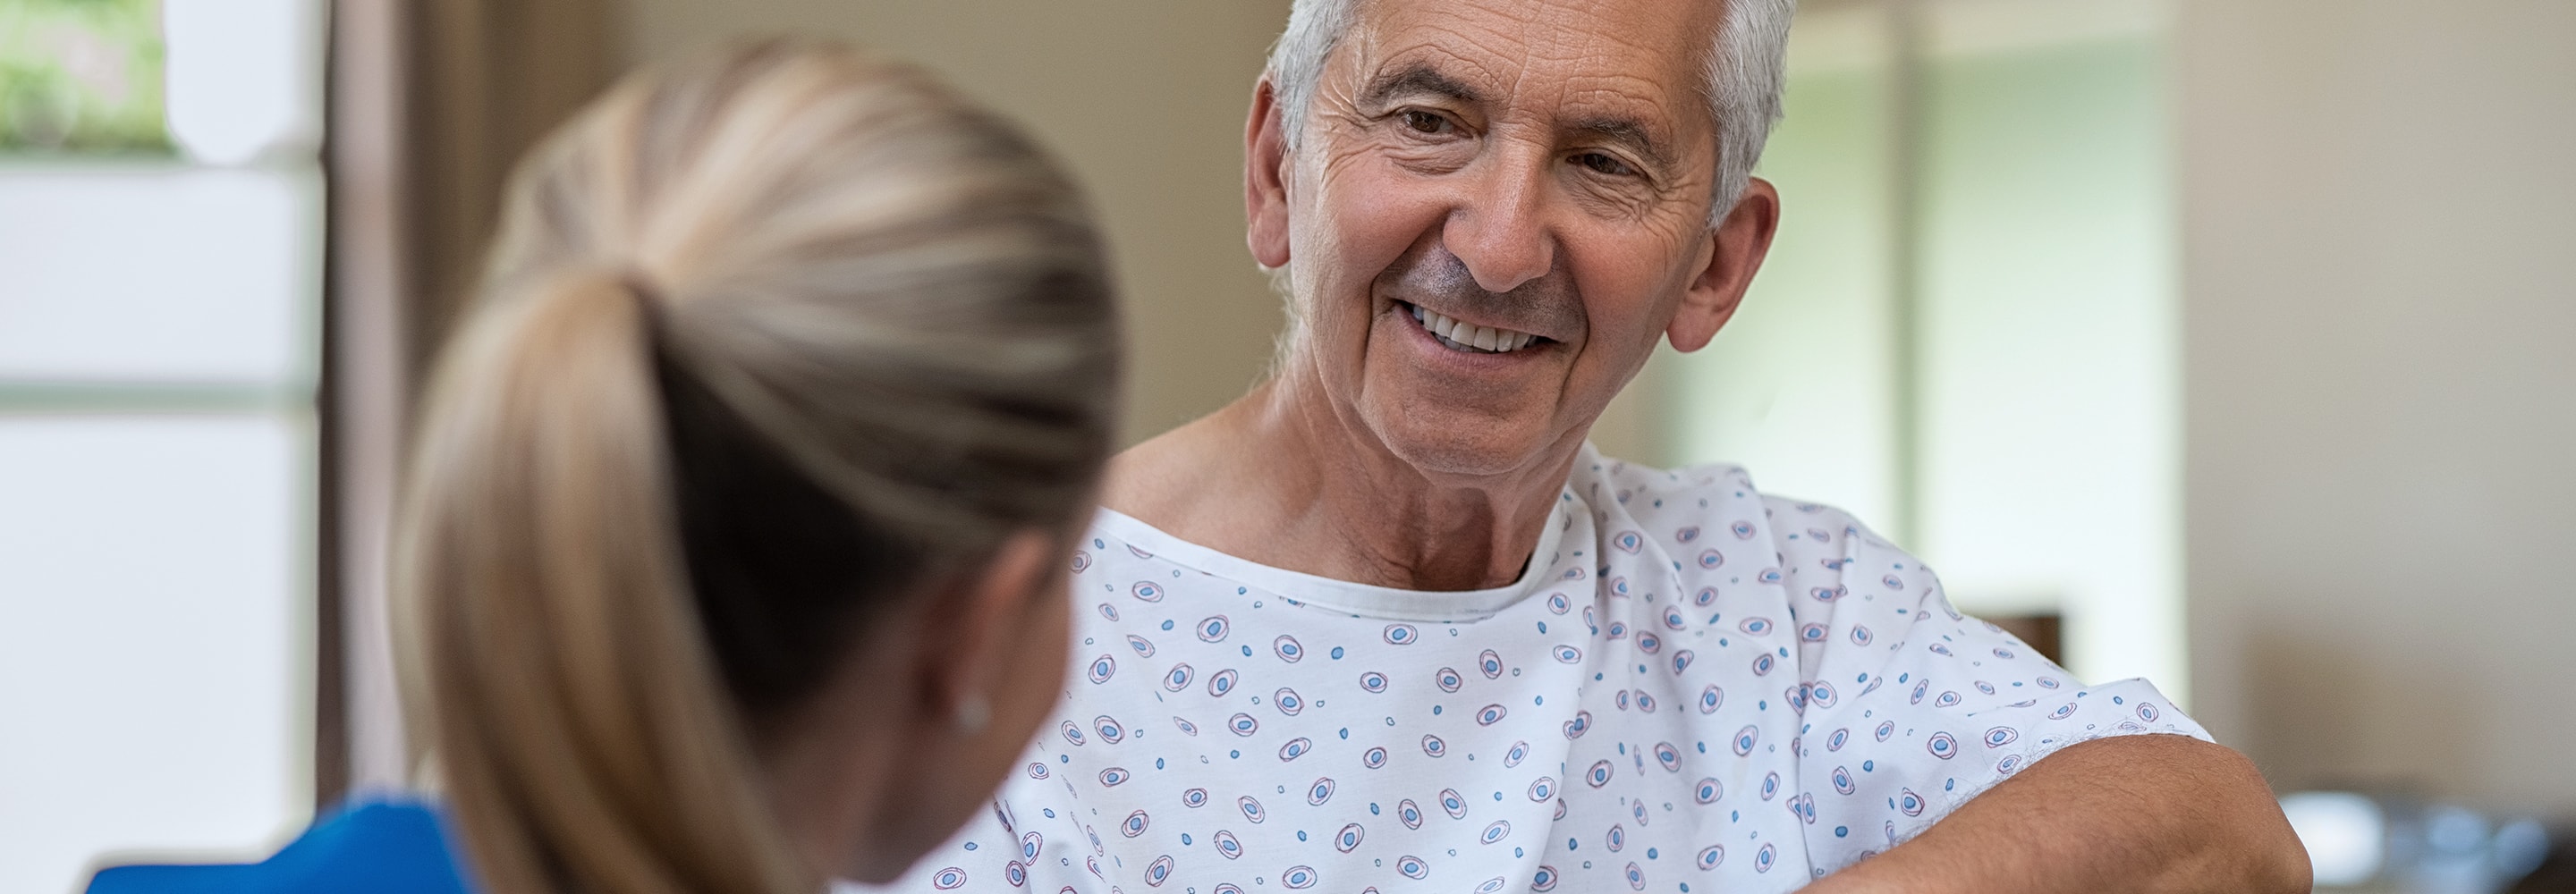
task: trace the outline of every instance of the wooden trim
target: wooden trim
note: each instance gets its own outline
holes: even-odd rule
[[[320,637],[317,701],[316,798],[331,804],[351,790],[402,785],[406,758],[386,620],[385,563],[409,378],[406,308],[412,301],[405,76],[407,28],[401,0],[339,0],[333,6],[327,89],[330,113],[324,162],[329,190],[323,373],[320,393],[323,447]]]
[[[614,51],[609,0],[332,0],[325,87],[329,113],[323,160],[328,187],[323,370],[318,400],[322,441],[316,660],[315,794],[319,805],[333,804],[350,792],[407,785],[416,749],[407,737],[394,668],[386,564],[406,427],[415,388],[473,280],[510,163],[608,82]]]
[[[2062,631],[2062,616],[2055,612],[2011,616],[1993,616],[1986,619],[2020,640],[2049,660],[2061,666],[2065,664]]]
[[[414,189],[412,249],[418,290],[408,309],[414,359],[423,363],[433,357],[479,277],[483,254],[497,224],[499,197],[517,159],[606,86],[615,73],[616,36],[611,0],[429,0],[411,5],[412,47],[420,64],[410,85]]]

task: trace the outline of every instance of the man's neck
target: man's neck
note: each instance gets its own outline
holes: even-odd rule
[[[1522,576],[1582,443],[1575,438],[1513,472],[1474,477],[1426,474],[1379,445],[1376,438],[1293,380],[1273,379],[1220,411],[1131,448],[1111,461],[1103,504],[1184,540],[1260,564],[1357,583],[1425,591],[1462,591],[1504,586]]]

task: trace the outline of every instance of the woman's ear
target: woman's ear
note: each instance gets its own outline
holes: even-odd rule
[[[803,721],[767,759],[772,799],[813,833],[804,849],[822,870],[873,883],[890,882],[984,804],[1062,692],[1069,637],[1065,595],[1068,545],[1062,531],[1034,528],[1012,534],[983,562],[947,573],[871,622],[868,644],[847,656],[830,689],[803,711]]]
[[[1257,263],[1266,268],[1283,267],[1289,260],[1287,176],[1285,166],[1288,160],[1281,112],[1273,83],[1266,75],[1256,85],[1246,126],[1245,185],[1247,220],[1247,243]]]
[[[1780,203],[1775,187],[1760,178],[1748,178],[1744,191],[1725,218],[1705,235],[1710,250],[1707,260],[1684,293],[1682,305],[1666,332],[1674,348],[1685,353],[1702,349],[1731,318],[1743,298],[1769,247],[1778,226]]]
[[[971,735],[991,719],[999,701],[1007,701],[1020,676],[1061,672],[1066,623],[1053,572],[1062,565],[1063,539],[1051,531],[1028,529],[1012,534],[980,569],[963,574],[948,597],[950,607],[929,637],[943,641],[946,648],[924,650],[922,671],[932,683],[932,707],[959,724],[959,732]],[[1054,656],[1032,666],[1031,651],[1048,652]],[[1049,679],[1040,689],[1051,693],[1055,682]]]

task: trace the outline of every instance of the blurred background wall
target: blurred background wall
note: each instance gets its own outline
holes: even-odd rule
[[[1241,394],[1266,366],[1283,313],[1244,245],[1241,141],[1250,93],[1270,43],[1286,20],[1287,0],[1184,2],[1173,0],[979,0],[972,2],[805,0],[614,0],[624,23],[623,58],[632,65],[738,35],[784,33],[838,38],[893,52],[934,69],[970,94],[1031,126],[1073,168],[1107,223],[1118,279],[1126,290],[1135,355],[1125,435],[1132,442],[1194,418]]]
[[[2189,586],[2196,713],[2285,784],[2408,779],[2437,794],[2542,813],[2576,810],[2576,716],[2560,707],[2576,690],[2576,573],[2576,250],[2576,4],[2539,0],[2192,0],[2177,19]]]

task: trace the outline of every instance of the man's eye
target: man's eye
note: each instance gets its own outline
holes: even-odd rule
[[[1433,113],[1417,110],[1408,110],[1401,113],[1401,120],[1408,127],[1417,132],[1427,134],[1437,134],[1446,132],[1450,125],[1447,119]]]
[[[1626,176],[1635,173],[1634,169],[1614,156],[1598,152],[1586,152],[1577,156],[1575,160],[1587,168],[1597,173],[1614,176]]]

